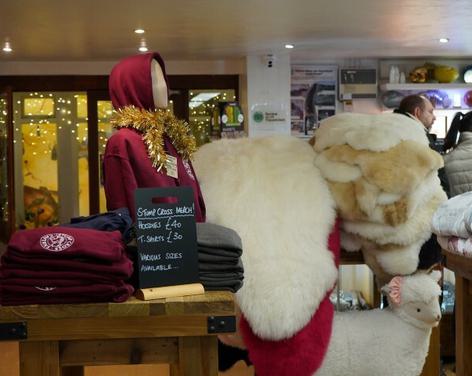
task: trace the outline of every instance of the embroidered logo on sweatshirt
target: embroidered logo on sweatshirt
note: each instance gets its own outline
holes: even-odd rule
[[[47,292],[52,291],[56,289],[56,287],[45,287],[35,286],[35,288],[41,291],[43,291]]]
[[[43,249],[53,252],[59,252],[71,247],[75,240],[73,236],[63,233],[52,233],[44,235],[40,238],[40,244]]]

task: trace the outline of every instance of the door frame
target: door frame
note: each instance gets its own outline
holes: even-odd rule
[[[89,210],[90,214],[95,214],[100,212],[100,199],[99,195],[100,183],[100,168],[99,153],[98,130],[98,111],[97,102],[101,100],[111,100],[107,90],[93,90],[91,91],[87,91],[87,105],[88,127],[88,157],[89,179]]]
[[[8,186],[7,192],[8,208],[8,216],[9,220],[5,222],[6,226],[2,226],[0,233],[0,241],[5,242],[6,243],[15,230],[15,220],[16,216],[15,209],[15,192],[14,169],[14,156],[13,143],[14,137],[13,120],[13,91],[11,86],[4,86],[0,85],[0,94],[5,94],[7,105],[6,125],[7,131],[6,157],[7,163],[7,182],[2,182],[2,184],[7,184]],[[2,224],[4,223],[2,218]]]

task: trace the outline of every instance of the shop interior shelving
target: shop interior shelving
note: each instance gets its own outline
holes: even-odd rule
[[[401,83],[397,84],[387,83],[381,83],[379,87],[381,91],[412,91],[435,90],[439,90],[462,89],[472,89],[472,83]]]

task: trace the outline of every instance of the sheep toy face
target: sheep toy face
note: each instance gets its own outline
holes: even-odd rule
[[[382,289],[387,295],[392,310],[400,316],[404,320],[420,328],[430,328],[438,325],[441,315],[439,300],[439,296],[441,292],[438,282],[441,276],[440,272],[434,271],[428,274],[420,272],[410,276],[399,276],[395,277]]]
[[[438,325],[441,318],[441,312],[440,307],[439,300],[437,297],[426,303],[424,302],[415,302],[405,303],[402,308],[405,315],[412,318],[417,322],[422,322],[427,326],[434,327]]]

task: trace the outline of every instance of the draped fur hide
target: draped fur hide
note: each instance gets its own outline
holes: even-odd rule
[[[332,254],[327,247],[327,240],[335,219],[334,203],[326,183],[313,164],[314,153],[309,144],[293,137],[280,137],[228,140],[221,140],[202,146],[195,155],[194,165],[207,207],[207,221],[232,228],[240,235],[243,245],[242,258],[245,270],[244,286],[237,292],[237,302],[255,334],[264,339],[277,340],[291,337],[308,323],[326,294],[333,286],[337,277],[337,271]]]

